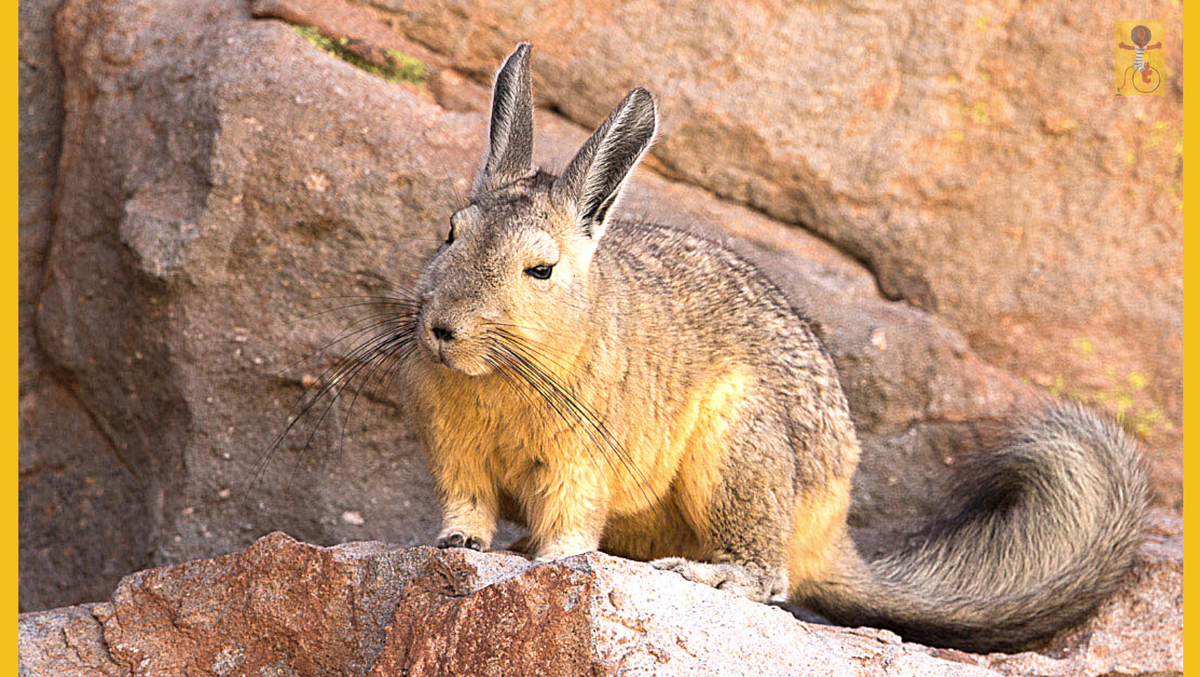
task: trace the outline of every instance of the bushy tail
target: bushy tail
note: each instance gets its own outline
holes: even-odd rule
[[[948,510],[924,531],[916,546],[866,563],[847,537],[839,550],[839,563],[804,603],[835,622],[890,628],[907,640],[980,652],[1018,649],[1085,616],[1113,591],[1130,565],[1140,540],[1147,499],[1146,481],[1137,444],[1112,422],[1074,404],[1057,403],[1018,426],[1012,440],[992,454],[982,454],[965,468],[960,503]]]

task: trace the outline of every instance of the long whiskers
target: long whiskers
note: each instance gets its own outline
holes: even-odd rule
[[[313,383],[308,384],[289,413],[289,422],[263,453],[246,482],[243,492],[243,497],[263,473],[289,434],[312,415],[317,415],[287,483],[290,488],[302,461],[322,424],[345,392],[353,392],[339,435],[339,448],[343,445],[347,426],[359,396],[377,376],[387,377],[393,375],[403,361],[411,354],[416,342],[416,319],[420,303],[413,297],[402,294],[335,297],[357,301],[342,308],[373,306],[377,312],[359,318],[316,351],[285,369],[284,373],[300,362],[311,360],[324,354],[334,346],[345,341],[355,340],[348,351],[320,374]]]
[[[491,359],[499,373],[508,375],[505,381],[520,394],[523,389],[535,396],[546,406],[538,409],[548,409],[573,428],[587,437],[591,445],[585,445],[590,455],[594,447],[615,471],[620,464],[631,475],[647,502],[651,503],[646,476],[637,467],[628,451],[607,426],[602,417],[578,397],[571,387],[560,381],[537,355],[550,355],[546,347],[507,331],[494,329],[486,333],[492,353]],[[578,371],[556,361],[561,369],[578,377]]]

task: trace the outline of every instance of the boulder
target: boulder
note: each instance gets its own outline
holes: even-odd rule
[[[35,320],[56,213],[56,189],[63,117],[63,77],[54,47],[54,15],[60,0],[22,0],[19,7],[19,316],[19,603],[22,610],[73,605],[106,597],[121,576],[150,564],[150,531],[127,530],[122,525],[145,522],[147,496],[141,481],[123,464],[102,427],[72,390],[74,383],[45,360],[38,342]]]
[[[150,563],[153,532],[128,525],[148,525],[149,505],[141,480],[135,477],[69,390],[48,380],[20,398],[19,496],[19,602],[22,610],[77,604],[106,598],[121,577]]]
[[[94,614],[94,605],[82,605],[20,614],[18,622],[18,676],[23,677],[47,676],[64,677],[116,677],[129,674],[129,670],[120,668],[108,655],[101,624]]]
[[[977,655],[907,643],[891,632],[867,628],[846,628],[799,620],[783,608],[751,602],[737,595],[692,583],[642,564],[593,552],[538,566],[510,553],[408,548],[361,542],[326,548],[300,543],[279,532],[262,538],[245,552],[136,573],[122,580],[110,602],[22,615],[19,620],[19,674],[24,675],[376,675],[779,675],[902,674],[943,675],[1182,675],[1182,521],[1159,515],[1152,538],[1141,549],[1127,588],[1104,604],[1095,616],[1055,637],[1036,653]]]
[[[54,12],[60,0],[22,0],[19,4],[19,52],[18,75],[19,100],[19,224],[19,375],[22,395],[36,386],[38,371],[36,341],[32,319],[40,290],[44,259],[53,228],[55,188],[61,138],[60,133],[63,118],[62,95],[63,76],[54,51]]]

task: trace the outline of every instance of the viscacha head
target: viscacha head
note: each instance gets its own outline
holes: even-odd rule
[[[488,151],[472,188],[469,204],[452,215],[447,237],[418,279],[415,290],[420,304],[416,332],[426,357],[473,377],[493,371],[504,334],[518,336],[531,344],[568,345],[590,311],[589,269],[627,177],[652,143],[657,127],[654,98],[643,88],[633,90],[581,148],[559,178],[535,168],[532,161],[533,112],[528,44],[523,43],[509,56],[497,74],[494,85]]]

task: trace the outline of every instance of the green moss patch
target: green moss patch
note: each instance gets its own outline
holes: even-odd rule
[[[360,69],[390,82],[424,85],[426,77],[426,69],[423,61],[394,49],[382,49],[384,64],[368,61],[351,47],[351,39],[346,37],[332,38],[324,36],[317,28],[295,24],[289,24],[298,34],[315,47]]]

